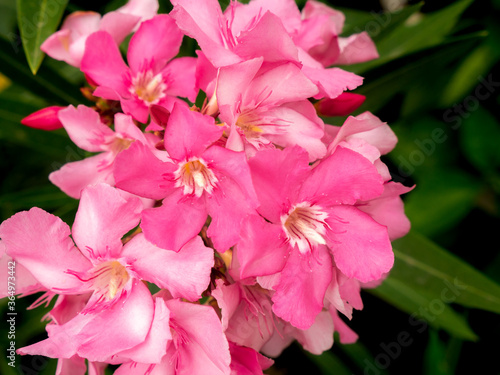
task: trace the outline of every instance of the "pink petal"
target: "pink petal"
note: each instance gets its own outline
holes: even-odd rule
[[[149,108],[144,101],[135,96],[128,98],[121,98],[120,101],[121,106],[124,113],[133,117],[138,121],[144,124],[148,122],[149,114]]]
[[[132,140],[137,140],[146,145],[149,143],[145,135],[141,130],[134,122],[131,116],[120,113],[115,114],[114,123],[115,132],[122,137]]]
[[[44,41],[40,47],[40,49],[52,58],[61,61],[63,61],[73,66],[78,67],[80,66],[80,60],[74,59],[71,55],[69,51],[70,45],[72,42],[72,32],[69,28],[64,30],[60,30],[51,35]],[[100,18],[100,15],[97,16]]]
[[[237,345],[229,341],[229,345],[231,354],[231,375],[262,375],[264,370],[270,367],[274,361],[263,356],[253,349]]]
[[[165,148],[173,159],[181,161],[193,156],[200,156],[205,149],[221,137],[223,130],[221,127],[216,126],[213,118],[191,110],[184,106],[175,105],[171,113],[165,133]]]
[[[195,39],[208,59],[217,67],[230,65],[243,60],[226,47],[228,40],[233,38],[228,29],[218,1],[214,0],[207,0],[202,2],[191,0],[172,0],[174,8],[170,14],[176,21],[180,29],[188,36]]]
[[[95,82],[100,86],[104,86],[115,90],[121,96],[125,96],[129,95],[128,88],[124,81],[125,77],[129,74],[129,70],[123,60],[117,45],[110,34],[104,31],[99,31],[87,37],[85,53],[81,63],[81,70]]]
[[[128,149],[121,152],[116,158],[114,164],[114,174],[117,187],[134,194],[144,197],[158,200],[163,198],[170,192],[173,187],[172,181],[168,181],[164,177],[172,174],[176,167],[173,163],[167,163],[163,162],[154,155],[151,150],[140,142],[134,142]]]
[[[288,260],[281,274],[280,282],[274,287],[276,291],[272,299],[274,303],[273,310],[275,314],[299,329],[307,329],[312,326],[317,316],[323,308],[323,301],[327,287],[330,283],[332,276],[332,261],[330,255],[325,246],[318,246],[313,254],[301,254],[297,251],[292,251]]]
[[[275,106],[285,103],[303,100],[318,94],[318,89],[301,71],[294,63],[284,63],[257,76],[246,89],[244,93],[243,102],[243,106],[250,106],[250,103],[254,105],[261,102],[262,106],[271,104]]]
[[[166,93],[172,96],[187,97],[191,102],[195,102],[198,91],[196,87],[196,73],[197,59],[190,57],[181,57],[170,61],[162,71],[163,76],[168,78],[167,79],[168,84]]]
[[[79,161],[68,163],[62,166],[62,168],[49,174],[49,180],[55,185],[72,198],[79,199],[81,192],[86,186],[101,183],[106,183],[113,186],[114,182],[111,165],[112,161],[110,153],[104,152],[84,159]]]
[[[166,352],[167,344],[172,338],[169,325],[170,313],[166,306],[165,301],[161,298],[156,298],[155,301],[154,317],[148,334],[144,341],[138,345],[130,349],[125,350],[117,355],[117,362],[125,362],[126,359],[141,363],[160,363]]]
[[[339,57],[334,63],[340,65],[350,65],[377,59],[379,56],[375,45],[368,33],[365,31],[358,34],[354,34],[346,38],[339,38],[339,44],[341,51]]]
[[[386,227],[381,225],[376,222],[368,215],[353,207],[345,205],[341,205],[330,209],[327,221],[332,231],[328,241],[333,253],[335,262],[340,271],[349,278],[355,278],[362,282],[367,282],[378,279],[385,273],[391,269],[394,261],[394,256]]]
[[[72,141],[80,148],[92,152],[98,152],[106,150],[105,144],[109,137],[114,137],[114,132],[102,122],[98,113],[92,109],[83,105],[80,105],[76,108],[71,106],[59,112],[58,116]]]
[[[294,336],[304,349],[315,355],[319,355],[328,350],[332,347],[333,343],[334,326],[332,318],[328,311],[321,311],[317,316],[312,326],[306,330],[294,330]]]
[[[266,116],[277,119],[288,125],[285,132],[281,134],[272,134],[266,135],[267,139],[280,146],[287,147],[299,146],[307,151],[309,155],[309,161],[312,162],[322,158],[326,153],[326,147],[321,140],[324,136],[323,125],[322,121],[316,116],[314,108],[311,102],[307,101],[296,102],[271,109],[266,112]]]
[[[330,310],[334,324],[335,331],[339,332],[340,339],[341,344],[352,344],[356,342],[359,336],[340,318],[335,310],[330,309]]]
[[[129,35],[140,20],[140,17],[135,15],[122,13],[123,12],[114,11],[116,12],[110,12],[104,15],[102,18],[99,29],[108,32],[113,38],[116,44],[120,45],[123,40]]]
[[[189,374],[220,375],[230,375],[230,358],[228,342],[223,333],[220,321],[212,307],[182,302],[176,299],[167,301],[167,306],[171,312],[171,319],[175,324],[175,326],[180,327],[189,341],[189,345],[184,345],[177,349],[177,356],[176,361],[172,359],[170,363],[177,368],[182,369],[182,373]]]
[[[404,204],[400,197],[400,195],[410,191],[413,189],[394,182],[389,182],[384,185],[384,191],[380,197],[360,204],[358,207],[361,211],[368,213],[378,223],[386,226],[391,240],[392,240],[402,237],[407,234],[410,229],[410,222],[404,212]]]
[[[263,58],[256,58],[250,60],[235,64],[226,67],[220,68],[217,83],[217,88],[216,92],[218,105],[221,113],[221,119],[231,126],[235,122],[239,113],[239,108],[242,104],[242,97],[249,86],[252,80],[262,65]],[[253,98],[249,98],[251,101]]]
[[[79,249],[91,259],[106,259],[118,257],[122,248],[121,238],[129,231],[133,228],[138,225],[141,211],[143,207],[141,202],[138,198],[128,195],[126,197],[121,194],[119,190],[104,184],[99,184],[94,186],[88,187],[82,192],[79,208],[76,215],[73,227],[73,237]]]
[[[302,18],[307,19],[318,16],[328,16],[331,20],[334,27],[335,32],[337,35],[341,34],[344,25],[345,17],[343,13],[330,7],[327,5],[318,1],[310,0],[306,2],[306,3],[302,11]]]
[[[70,270],[82,273],[91,267],[90,263],[75,247],[71,239],[69,226],[57,217],[35,207],[30,210],[18,213],[3,222],[0,226],[0,237],[6,249],[6,254],[14,259],[22,265],[47,289],[56,290],[78,287],[82,282],[65,271]]]
[[[381,121],[380,119],[369,112],[365,112],[357,116],[349,116],[344,123],[334,141],[329,147],[329,151],[342,140],[348,140],[351,138],[359,138],[378,148],[381,154],[385,154],[391,151],[395,146],[397,142],[397,137],[387,123]]]
[[[87,369],[85,358],[79,357],[78,355],[74,355],[74,356],[68,359],[59,359],[57,365],[56,371],[55,375],[86,375]]]
[[[155,73],[159,72],[165,65],[170,60],[178,54],[183,35],[173,19],[168,14],[160,14],[147,21],[142,22],[139,28],[130,41],[129,48],[127,54],[127,59],[132,72],[136,73],[150,69]]]
[[[249,217],[244,221],[240,235],[240,240],[237,246],[238,250],[237,254],[239,262],[241,266],[241,278],[254,277],[274,274],[281,271],[285,265],[290,251],[289,247],[285,242],[286,239],[281,226],[267,222],[259,216],[254,215]]]
[[[124,5],[116,10],[122,13],[130,14],[141,17],[142,21],[149,19],[155,16],[159,8],[158,0],[130,0]]]
[[[204,246],[203,242],[199,236],[195,237],[182,247],[179,252],[161,249],[155,246],[146,240],[143,234],[137,234],[125,247],[122,255],[126,258],[134,271],[143,279],[156,284],[161,288],[167,289],[174,298],[182,297],[191,301],[197,301],[208,286],[210,279],[211,269],[214,263],[214,257],[213,250]]]
[[[134,280],[130,294],[122,296],[111,308],[98,314],[79,314],[67,323],[62,325],[53,325],[49,333],[49,338],[33,345],[19,349],[19,354],[42,355],[54,358],[69,358],[76,354],[91,361],[106,361],[112,356],[122,351],[133,347],[141,343],[145,340],[150,329],[153,318],[154,308],[152,299],[147,287],[140,281]]]
[[[327,158],[322,160],[312,171],[309,177],[303,183],[300,194],[301,200],[308,201],[316,201],[321,205],[354,204],[358,199],[362,200],[366,200],[374,198],[380,195],[383,190],[382,179],[373,165],[370,161],[356,152],[339,146],[334,153]]]
[[[314,84],[316,84],[319,90],[319,94],[315,96],[316,100],[324,97],[335,98],[347,90],[353,90],[362,84],[363,80],[362,77],[350,72],[345,71],[339,68],[331,68],[327,69],[321,68],[316,68],[308,66],[303,66],[302,71]]]
[[[299,192],[300,186],[309,172],[308,157],[307,153],[299,147],[295,147],[282,150],[268,150],[260,152],[248,162],[251,170],[253,183],[261,205],[258,209],[259,213],[268,220],[274,223],[279,223],[281,215],[284,209],[283,204],[285,201],[292,202],[296,200]]]
[[[26,295],[34,293],[45,289],[30,272],[22,265],[16,262],[4,252],[6,251],[4,242],[0,240],[0,277],[7,281],[0,284],[0,299],[15,294],[21,294]],[[13,294],[8,288],[9,284],[8,281],[14,282],[15,286],[15,293]],[[9,277],[13,277],[16,279],[9,279]]]
[[[163,249],[173,250],[177,252],[188,242],[197,235],[205,223],[207,217],[207,213],[205,205],[202,199],[185,199],[181,190],[178,190],[163,200],[162,206],[156,208],[144,210],[142,216],[141,228],[143,229],[146,239],[157,246]]]
[[[253,29],[243,32],[238,36],[238,42],[233,51],[239,56],[246,60],[262,56],[265,62],[291,62],[298,63],[298,52],[294,43],[278,17],[270,12],[268,10]],[[267,42],[262,43],[263,39]],[[206,50],[203,51],[207,54]]]

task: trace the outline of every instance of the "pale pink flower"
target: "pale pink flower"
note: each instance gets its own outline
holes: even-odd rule
[[[100,30],[108,32],[112,37],[116,44],[120,44],[125,38],[129,34],[136,28],[139,23],[154,16],[158,9],[158,0],[130,0],[126,5],[101,17],[98,13],[90,11],[81,11],[70,14],[64,21],[60,30],[50,36],[41,46],[41,50],[54,59],[64,61],[72,66],[79,67],[85,50],[85,43],[88,36],[95,32]]]
[[[67,163],[60,169],[51,173],[49,177],[50,181],[71,197],[78,199],[82,190],[87,186],[103,182],[114,186],[113,169],[113,164],[116,157],[120,152],[128,148],[133,142],[137,141],[147,145],[152,148],[157,141],[156,137],[144,134],[134,123],[131,117],[120,113],[115,115],[114,124],[114,131],[102,122],[98,113],[86,106],[80,105],[76,108],[72,106],[58,112],[58,117],[73,142],[81,149],[98,154],[86,158],[80,161]]]
[[[0,234],[9,255],[29,270],[42,286],[55,293],[71,295],[87,293],[92,294],[84,309],[69,321],[51,326],[48,339],[20,350],[21,354],[38,354],[58,358],[69,358],[75,355],[94,361],[106,361],[109,357],[136,346],[144,341],[154,320],[154,310],[153,301],[147,287],[141,280],[147,280],[167,289],[174,297],[182,297],[193,301],[198,299],[208,284],[213,263],[213,250],[204,246],[200,237],[194,238],[177,253],[157,248],[145,240],[143,234],[138,234],[123,246],[121,237],[138,225],[142,204],[138,198],[131,197],[103,183],[92,187],[88,187],[83,192],[71,235],[77,247],[72,242],[69,227],[58,218],[38,208],[16,214],[0,225]]]

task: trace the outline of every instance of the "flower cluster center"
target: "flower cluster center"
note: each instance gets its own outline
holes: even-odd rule
[[[90,277],[88,280],[91,284],[90,288],[94,290],[94,292],[100,295],[104,300],[109,301],[115,298],[123,289],[127,283],[130,277],[125,267],[119,262],[115,260],[111,261],[103,262],[90,271]]]

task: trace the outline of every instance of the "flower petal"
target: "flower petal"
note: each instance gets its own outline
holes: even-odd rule
[[[177,252],[161,249],[152,244],[146,240],[143,234],[138,234],[130,241],[125,245],[122,255],[126,258],[134,271],[143,279],[156,284],[161,288],[167,289],[174,298],[182,297],[191,301],[196,301],[200,298],[203,291],[207,288],[210,281],[210,277],[211,269],[214,263],[214,255],[212,249],[205,246],[199,235],[192,239]]]
[[[75,247],[70,237],[70,228],[61,219],[35,207],[30,210],[18,213],[5,221],[0,226],[0,237],[6,248],[6,254],[14,259],[22,265],[47,289],[59,291],[63,289],[78,287],[82,282],[65,271],[70,270],[82,273],[90,268],[91,264]]]
[[[141,202],[138,198],[128,195],[122,195],[119,190],[103,183],[97,185],[88,187],[82,191],[79,208],[76,215],[73,227],[73,237],[75,242],[82,252],[86,254],[90,259],[106,259],[118,257],[122,248],[121,238],[139,223],[141,211],[143,207]]]

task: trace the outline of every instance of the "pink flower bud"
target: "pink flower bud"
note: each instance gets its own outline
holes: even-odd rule
[[[51,106],[35,112],[26,117],[21,120],[21,123],[26,126],[47,131],[54,130],[58,129],[63,127],[63,126],[58,117],[58,112],[66,107]]]
[[[357,94],[348,92],[344,92],[337,97],[333,99],[325,99],[321,100],[315,104],[317,110],[319,115],[324,116],[344,116],[348,115],[354,111],[362,105],[366,98],[364,95]]]

